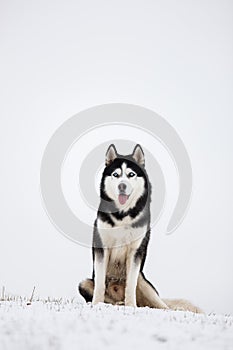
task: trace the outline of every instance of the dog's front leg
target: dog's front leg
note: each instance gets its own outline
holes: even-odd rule
[[[125,305],[127,306],[131,306],[136,307],[136,289],[138,277],[139,275],[140,263],[139,259],[135,259],[135,255],[136,251],[131,251],[128,255],[126,262],[126,278],[125,299]]]
[[[94,281],[94,293],[93,297],[92,304],[96,304],[100,302],[104,302],[105,292],[105,288],[106,288],[105,284],[107,267],[108,263],[109,255],[108,249],[101,248],[101,251],[96,249],[94,253],[95,254],[94,265],[95,276]]]

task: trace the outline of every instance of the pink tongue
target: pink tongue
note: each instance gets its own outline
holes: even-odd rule
[[[125,204],[128,198],[128,196],[124,194],[120,194],[119,197],[119,201],[121,205]]]

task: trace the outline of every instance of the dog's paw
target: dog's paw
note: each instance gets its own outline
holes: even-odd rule
[[[136,301],[135,300],[127,299],[126,299],[124,304],[125,306],[136,307],[137,305],[136,306]]]
[[[92,301],[92,305],[95,305],[100,303],[104,303],[104,298],[100,297],[95,297],[97,298],[94,297]]]
[[[103,302],[102,300],[93,300],[92,303],[92,305],[96,305],[100,303],[104,303]]]
[[[104,299],[105,293],[104,289],[96,289],[98,290],[94,291],[94,293],[92,301],[92,305],[95,305],[99,303],[104,303]]]

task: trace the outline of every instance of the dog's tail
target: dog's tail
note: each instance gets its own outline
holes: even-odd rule
[[[162,299],[166,305],[167,305],[169,309],[175,310],[186,311],[190,311],[196,313],[204,313],[200,308],[194,305],[190,302],[184,299]]]

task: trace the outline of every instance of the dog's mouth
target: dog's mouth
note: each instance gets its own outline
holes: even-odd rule
[[[121,205],[124,205],[128,199],[129,197],[129,195],[127,195],[124,193],[120,193],[118,197],[118,199]]]

